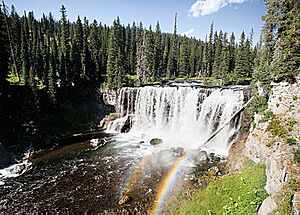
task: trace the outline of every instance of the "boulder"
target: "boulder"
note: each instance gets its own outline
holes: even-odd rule
[[[200,151],[199,153],[195,154],[194,161],[196,164],[200,164],[204,162],[207,162],[209,160],[208,155],[206,151]]]
[[[263,202],[258,211],[258,215],[263,215],[270,214],[275,210],[277,206],[273,199],[270,196],[266,198]]]
[[[162,139],[158,138],[154,138],[150,140],[150,144],[153,145],[158,145],[162,143],[163,142]]]
[[[178,148],[172,148],[172,151],[173,155],[177,157],[182,157],[180,156],[184,155],[185,151],[184,153],[184,148],[180,147],[176,147]]]

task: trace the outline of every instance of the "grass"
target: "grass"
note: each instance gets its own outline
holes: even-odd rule
[[[261,165],[258,165],[251,161],[244,161],[244,168],[242,172],[238,174],[227,175],[221,178],[217,178],[204,189],[194,193],[191,200],[186,200],[181,203],[181,208],[173,214],[184,214],[188,215],[195,214],[199,215],[210,214],[255,214],[259,205],[260,205],[267,196],[267,192],[263,189],[266,183],[265,167]]]
[[[278,215],[284,215],[291,214],[291,202],[292,194],[291,192],[288,192],[284,193],[284,199],[282,203],[278,206],[274,213],[271,214]]]

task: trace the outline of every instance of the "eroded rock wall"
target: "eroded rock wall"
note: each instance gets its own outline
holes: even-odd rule
[[[300,135],[300,78],[298,78],[296,83],[292,84],[285,82],[274,84],[269,98],[268,105],[269,111],[272,111],[275,115],[276,121],[271,122],[271,120],[265,121],[267,122],[262,121],[263,116],[259,115],[255,116],[254,128],[252,128],[245,145],[244,152],[249,159],[266,166],[267,183],[265,188],[269,195],[269,197],[264,201],[259,210],[258,214],[270,214],[283,200],[284,189],[288,184],[289,178],[300,178],[299,166],[293,161],[293,153],[299,145]],[[280,129],[287,129],[284,134],[278,135],[268,127],[272,123]],[[287,138],[294,138],[298,143],[294,145],[287,144]],[[293,126],[289,127],[289,122],[293,122]],[[289,128],[284,128],[286,126]]]

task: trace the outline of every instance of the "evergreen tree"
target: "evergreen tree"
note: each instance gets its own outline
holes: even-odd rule
[[[226,83],[228,76],[230,69],[230,51],[227,38],[227,34],[225,33],[224,33],[222,49],[222,55],[220,69],[220,79],[221,77],[224,83],[224,80],[225,80]]]
[[[153,81],[155,77],[154,66],[155,62],[154,49],[154,37],[153,32],[150,25],[149,31],[144,31],[145,35],[145,47],[144,52],[145,50],[146,64],[147,70],[145,80],[146,82],[151,81]]]
[[[25,85],[30,86],[31,84],[30,66],[29,51],[29,46],[28,37],[29,39],[28,32],[28,27],[26,15],[25,15],[24,19],[25,18],[21,34],[21,49],[22,67],[22,71],[24,82]]]
[[[7,83],[6,80],[8,74],[9,58],[9,43],[5,21],[5,15],[3,11],[2,12],[2,7],[0,4],[0,93],[4,90]]]
[[[154,72],[153,77],[154,75],[154,80],[159,80],[162,75],[162,39],[160,26],[159,22],[157,22],[155,34],[154,43]]]
[[[235,51],[236,53],[235,45],[236,47],[235,42],[235,36],[233,32],[230,37],[229,50],[229,72],[232,73],[234,71],[235,67]]]
[[[209,46],[210,46],[208,42],[207,41],[207,37],[206,37],[203,50],[203,56],[201,66],[202,64],[201,71],[201,76],[204,77],[208,77],[210,75],[209,72],[209,65],[210,53]]]
[[[184,77],[188,76],[189,70],[189,61],[188,44],[187,38],[185,35],[184,37],[180,47],[180,51],[179,66],[179,77]]]
[[[122,85],[123,84],[118,81],[122,81],[125,69],[124,66],[124,56],[122,40],[122,32],[119,16],[113,23],[113,25],[110,31],[109,42],[108,47],[108,51],[107,72],[107,83],[109,87],[116,88]]]
[[[175,15],[174,32],[171,39],[171,44],[170,51],[168,59],[167,70],[167,77],[168,79],[176,77],[177,73],[177,12]]]
[[[137,46],[138,47],[137,52],[137,66],[136,68],[138,85],[145,84],[148,76],[147,72],[148,72],[147,68],[146,51],[145,53],[146,45],[146,32],[144,32],[144,35],[141,41],[140,42],[142,43]]]
[[[223,33],[221,30],[218,36],[216,33],[215,38],[215,45],[214,60],[212,73],[215,78],[220,78],[221,76],[221,71],[220,73],[221,68],[222,56],[222,47]]]
[[[215,49],[214,51],[213,35],[213,26],[214,24],[212,23],[210,28],[209,39],[207,49],[208,59],[207,57],[208,65],[207,72],[207,76],[211,76],[212,74],[214,58],[214,53]]]
[[[95,68],[95,78],[97,81],[101,81],[101,60],[99,50],[100,44],[99,33],[98,24],[96,20],[94,20],[91,26],[90,34],[89,39],[90,43],[89,44],[91,52],[91,59]],[[86,43],[88,42],[86,41],[85,41]]]
[[[130,49],[129,64],[129,68],[130,74],[134,74],[136,69],[136,46],[137,48],[136,39],[136,32],[137,30],[135,22],[133,22],[133,24],[131,28],[131,30],[130,37],[131,35],[130,42]]]
[[[15,9],[14,5],[12,5],[11,9],[10,20],[10,24],[7,28],[8,35],[7,36],[11,35],[11,45],[10,43],[11,48],[10,53],[11,51],[11,62],[12,64],[11,69],[13,73],[13,74],[17,75],[18,79],[18,81],[21,81],[21,72],[22,68],[21,55],[21,28],[22,30],[20,18]],[[6,26],[6,24],[2,26]]]
[[[70,48],[71,50],[70,43],[70,37],[69,26],[67,20],[66,8],[65,8],[63,4],[60,10],[61,14],[60,27],[61,25],[61,40],[60,59],[60,72],[61,86],[64,87],[68,85],[69,78],[72,77],[71,71],[70,54]]]
[[[240,42],[237,50],[236,57],[235,72],[235,78],[237,83],[241,83],[242,82],[244,78],[248,77],[248,73],[249,71],[247,67],[247,56],[245,56],[246,50],[245,39],[246,41],[245,32],[243,31],[240,38]]]

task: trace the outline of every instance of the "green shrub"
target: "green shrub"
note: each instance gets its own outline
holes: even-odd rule
[[[254,114],[255,113],[263,114],[264,112],[268,107],[268,98],[264,96],[256,95],[253,99],[249,107],[250,112],[253,116]]]
[[[293,118],[288,118],[286,124],[289,131],[292,131],[293,130],[295,125],[298,123],[297,119]]]
[[[269,110],[265,110],[261,119],[259,122],[262,123],[266,122],[273,119],[275,116],[273,112]]]
[[[294,161],[299,164],[300,164],[300,148],[298,148],[294,153]]]
[[[273,136],[277,136],[282,138],[286,137],[286,136],[288,133],[288,131],[279,119],[274,119],[276,118],[272,119],[267,128],[267,132],[268,130]]]
[[[297,140],[293,138],[287,138],[286,143],[289,145],[295,145],[297,142]]]

